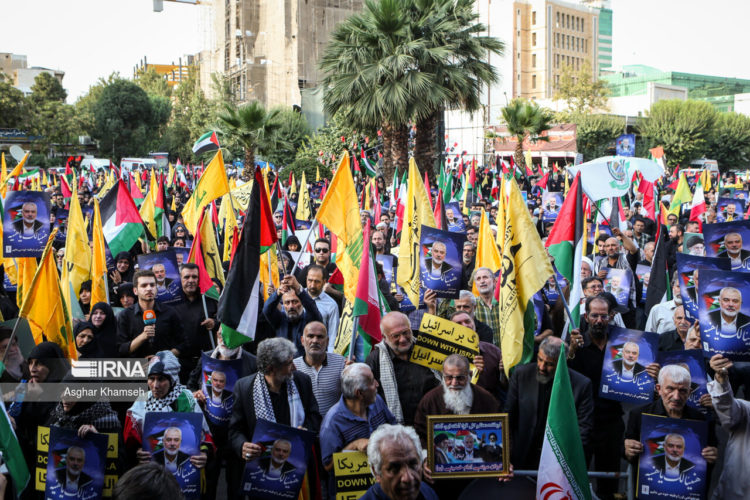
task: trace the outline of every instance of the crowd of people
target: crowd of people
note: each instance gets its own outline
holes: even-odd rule
[[[198,265],[181,261],[179,272],[182,300],[170,306],[158,301],[159,269],[137,269],[136,255],[192,245],[192,238],[179,213],[190,192],[176,186],[167,195],[172,233],[113,256],[108,274],[110,302],[91,303],[91,282],[84,282],[76,295],[83,315],[75,319],[75,341],[79,359],[147,358],[147,393],[131,403],[34,400],[41,384],[71,381],[70,365],[59,345],[44,341],[25,354],[9,328],[0,328],[0,353],[6,356],[0,381],[16,388],[5,396],[6,408],[31,472],[37,467],[37,433],[39,426],[58,426],[80,434],[117,433],[119,444],[117,498],[182,498],[174,476],[176,458],[164,435],[164,454],[144,451],[143,418],[150,412],[194,413],[204,415],[198,453],[185,458],[205,475],[201,498],[243,498],[244,465],[268,451],[252,439],[259,418],[317,433],[320,496],[336,499],[332,455],[344,451],[365,452],[376,481],[362,499],[456,499],[469,489],[471,478],[433,478],[426,456],[428,448],[447,451],[444,438],[431,443],[427,416],[508,413],[509,443],[504,442],[511,469],[494,487],[529,479],[513,476],[513,471],[538,469],[553,382],[561,354],[566,357],[581,442],[589,471],[622,472],[644,452],[640,430],[642,414],[709,422],[708,444],[700,453],[709,465],[708,480],[715,499],[746,498],[750,482],[744,472],[749,444],[750,405],[737,394],[748,395],[750,367],[717,354],[704,360],[711,380],[699,410],[686,404],[691,390],[691,373],[679,364],[639,366],[623,347],[623,371],[652,378],[656,386],[651,402],[631,406],[602,396],[599,389],[610,330],[615,326],[659,334],[658,351],[703,349],[699,323],[689,321],[677,282],[670,298],[647,310],[648,277],[638,269],[653,266],[660,220],[651,219],[644,208],[643,194],[634,188],[622,202],[625,224],[600,232],[593,213],[591,251],[581,259],[582,315],[580,325],[569,325],[565,307],[573,285],[556,276],[535,297],[537,317],[533,359],[506,372],[499,342],[505,331],[495,290],[499,275],[476,261],[480,217],[486,217],[495,234],[498,203],[492,200],[492,171],[479,171],[478,189],[446,214],[449,226],[461,223],[466,238],[461,255],[460,291],[455,299],[438,298],[434,290],[425,290],[423,304],[405,306],[405,292],[378,262],[378,287],[390,311],[380,318],[381,341],[368,352],[345,356],[333,351],[345,300],[341,288],[330,282],[337,269],[330,234],[307,239],[287,236],[278,256],[281,277],[278,287],[265,283],[252,343],[230,349],[224,344],[215,300],[200,295]],[[479,354],[472,359],[459,355],[447,356],[440,371],[410,361],[422,316],[429,312],[476,332]],[[689,205],[665,217],[667,267],[674,276],[677,253],[704,254],[701,225],[745,217],[733,208],[717,209],[717,189],[705,192],[708,209],[701,221],[689,220]],[[361,210],[361,223],[369,229],[374,256],[396,255],[400,241],[396,195],[381,176],[376,178],[379,211]],[[544,214],[560,208],[542,201],[545,192],[565,192],[564,173],[550,173],[544,188],[522,175],[517,182],[527,196],[528,211],[544,241],[556,221]],[[218,360],[240,360],[228,421],[219,423],[204,416],[208,403],[228,397],[220,371],[211,375],[211,392],[205,392],[201,355]],[[608,478],[592,481],[598,498],[625,498],[626,480]],[[0,297],[0,311],[6,321],[19,313],[13,291],[6,289]],[[627,270],[631,276],[624,300],[618,300],[618,285],[607,278],[611,269]],[[55,215],[68,207],[61,192],[52,192],[51,223],[65,227]],[[68,468],[71,497],[82,492],[80,476]],[[726,246],[733,263],[745,250],[728,239]],[[77,193],[83,207],[97,195],[97,187]],[[66,250],[63,239],[54,242],[60,267]],[[6,498],[13,498],[8,474],[0,474]],[[659,184],[666,203],[673,191],[666,180]],[[37,498],[33,477],[22,498]],[[284,210],[272,214],[280,237]],[[487,444],[462,445],[464,457]],[[736,180],[715,179],[718,190]],[[666,468],[680,467],[670,458],[679,451],[667,455]],[[369,189],[369,179],[362,178],[357,190]],[[155,322],[145,320],[144,311],[154,311]],[[678,438],[664,444],[680,449]],[[480,372],[473,382],[470,363]],[[273,445],[284,455],[284,442]],[[299,197],[289,196],[293,210]],[[283,478],[283,466],[272,461]]]

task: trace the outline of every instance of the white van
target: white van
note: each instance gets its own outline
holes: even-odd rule
[[[151,158],[122,158],[120,165],[121,170],[127,171],[136,170],[151,169],[155,169],[158,165],[156,160]]]
[[[110,165],[110,159],[105,159],[90,157],[86,157],[81,160],[80,166],[81,170],[86,171],[90,171],[92,166],[96,172],[102,170],[108,170]]]

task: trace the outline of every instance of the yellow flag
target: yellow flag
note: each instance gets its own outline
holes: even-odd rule
[[[1,168],[0,173],[0,183],[1,185],[5,185],[7,180],[7,166],[4,152],[3,151],[0,155]]]
[[[69,359],[77,359],[77,355],[70,313],[62,294],[62,289],[55,261],[55,253],[52,244],[58,230],[54,229],[51,233],[28,293],[20,309],[19,316],[28,320],[36,345],[42,341],[44,336],[50,341],[57,343]],[[75,250],[68,248],[66,254]]]
[[[316,166],[316,182],[319,182],[320,180],[320,175],[319,166]]]
[[[210,211],[207,211],[200,226],[201,244],[204,262],[205,267],[210,277],[218,279],[223,288],[225,282],[224,273],[222,265],[221,255],[216,238],[215,226]]]
[[[269,248],[269,250],[260,255],[260,280],[264,285],[263,289],[264,299],[267,300],[270,295],[268,292],[269,289],[268,284],[271,280],[274,288],[278,289],[280,284],[279,271],[276,248],[275,245]],[[269,281],[269,258],[270,262],[271,277]]]
[[[692,193],[686,178],[683,172],[680,176],[678,184],[669,207],[669,213],[672,214],[679,215],[681,204],[692,201]]]
[[[23,172],[23,168],[28,159],[30,155],[30,152],[27,152],[22,159],[10,173],[5,179],[5,180],[0,187],[0,193],[4,199],[7,189],[7,181],[14,177],[20,176]],[[5,165],[3,165],[3,174],[5,171]]]
[[[171,162],[169,162],[168,165],[167,184],[168,186],[172,186],[175,172],[175,169]]]
[[[236,215],[231,203],[230,198],[231,194],[227,194],[222,197],[222,201],[219,212],[219,220],[223,221],[224,239],[224,246],[222,256],[222,261],[227,262],[230,260],[231,252],[234,242],[234,228],[238,226]]]
[[[505,237],[500,292],[500,318],[503,329],[501,335],[501,345],[504,368],[507,375],[512,367],[522,362],[529,361],[533,353],[533,334],[536,324],[536,320],[531,300],[533,295],[541,289],[553,272],[550,261],[528,211],[516,182],[512,179],[505,215]]]
[[[502,265],[502,260],[498,248],[491,231],[488,216],[482,208],[478,237],[476,255],[476,268],[485,267],[490,268],[494,273],[501,269]],[[498,227],[498,235],[501,234]]]
[[[291,195],[297,192],[296,183],[294,176],[294,175],[292,172],[291,179],[291,180],[289,188],[289,195],[291,198]]]
[[[145,195],[144,200],[139,209],[139,212],[143,221],[148,228],[152,236],[156,238],[157,232],[157,227],[155,219],[155,204],[150,192]]]
[[[398,284],[402,286],[413,304],[418,304],[421,284],[420,259],[420,253],[421,225],[435,227],[434,216],[424,184],[421,180],[419,171],[413,158],[409,162],[407,201],[403,216],[403,224],[399,249],[399,261]]]
[[[13,259],[15,261],[17,281],[17,291],[16,298],[17,306],[20,308],[30,289],[32,281],[37,269],[37,265],[36,258],[32,257],[22,257]]]
[[[501,176],[498,205],[498,211],[496,217],[497,231],[496,240],[495,242],[501,254],[504,242],[504,233],[505,211],[507,200],[507,182],[504,176]]]
[[[134,176],[135,181],[138,188],[141,193],[143,192],[143,188],[141,182],[141,175],[138,173],[137,172]]]
[[[184,223],[191,234],[195,234],[203,208],[214,200],[229,192],[229,187],[222,154],[219,150],[204,171],[200,177],[197,185],[189,200],[186,203],[182,211]]]
[[[306,177],[305,173],[303,170],[297,205],[297,212],[295,218],[301,221],[309,221],[313,218],[311,213],[309,192],[307,188]],[[272,210],[276,208],[273,206]]]
[[[71,199],[69,209],[66,242],[65,246],[66,250],[62,266],[61,281],[63,285],[63,297],[65,298],[68,311],[72,311],[72,302],[77,300],[81,284],[90,278],[91,262],[91,252],[87,232],[78,197],[74,195]]]
[[[350,168],[348,151],[344,153],[338,168],[332,180],[317,214],[318,222],[325,225],[337,238],[337,254],[336,263],[345,280],[344,292],[346,299],[353,303],[356,295],[356,290],[363,246],[363,235],[356,192]]]
[[[101,302],[109,303],[108,296],[106,257],[105,242],[103,232],[100,210],[98,200],[94,199],[94,206],[92,230],[93,251],[92,255],[91,270],[92,289],[91,290],[91,305]]]

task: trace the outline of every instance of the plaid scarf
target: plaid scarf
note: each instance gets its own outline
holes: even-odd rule
[[[388,352],[388,348],[383,340],[376,345],[379,353],[380,383],[383,389],[387,406],[392,412],[398,423],[403,424],[404,420],[403,413],[398,393],[398,387],[395,378],[395,374],[392,361]]]
[[[275,415],[267,384],[264,375],[258,372],[253,382],[253,400],[256,418],[276,422]],[[296,428],[300,427],[304,424],[305,416],[305,412],[294,380],[290,377],[286,382],[287,388],[287,393],[290,415],[290,426]]]
[[[165,397],[160,399],[155,398],[150,390],[145,406],[145,412],[165,412],[172,411],[171,405],[179,398],[183,391],[187,391],[186,387],[178,383],[176,383]]]

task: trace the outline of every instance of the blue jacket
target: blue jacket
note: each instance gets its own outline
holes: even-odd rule
[[[380,483],[374,483],[360,499],[361,500],[393,500],[386,495],[381,486]],[[438,500],[438,496],[430,486],[423,482],[420,484],[420,491],[417,500]]]
[[[272,294],[265,303],[263,309],[263,314],[266,319],[277,332],[277,337],[282,337],[294,342],[298,350],[298,356],[304,356],[304,350],[300,340],[304,329],[307,324],[313,321],[323,322],[323,319],[314,301],[306,291],[302,290],[298,296],[303,306],[303,314],[301,318],[297,323],[290,324],[286,313],[279,310],[278,306],[281,296],[277,293]],[[337,332],[329,333],[335,335]]]

